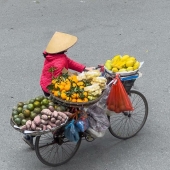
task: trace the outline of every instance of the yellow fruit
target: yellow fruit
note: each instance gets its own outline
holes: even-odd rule
[[[56,83],[56,79],[53,79],[51,83],[54,84]]]
[[[129,67],[133,67],[134,63],[134,61],[130,59],[129,58],[126,62],[126,67],[128,68]]]
[[[133,67],[134,70],[137,70],[139,68],[140,64],[138,61],[136,61]]]
[[[59,97],[61,93],[59,92],[61,91],[54,91],[54,96]]]
[[[118,69],[121,69],[125,67],[125,61],[120,60],[120,61],[118,65]]]
[[[112,72],[118,72],[118,69],[116,68],[112,68]]]
[[[133,71],[133,67],[129,67],[125,70],[129,71]]]
[[[113,69],[112,68],[111,63],[111,59],[109,63],[108,59],[105,64],[105,67],[109,70]],[[108,61],[108,62],[107,63],[107,61]]]
[[[70,84],[66,84],[64,87],[65,90],[68,91],[71,89],[71,85]]]
[[[126,69],[124,68],[121,69],[120,68],[118,72],[126,72]]]
[[[106,63],[110,63],[112,61],[110,60],[106,60],[105,64]]]
[[[112,61],[119,60],[121,57],[121,55],[115,55],[112,59]]]
[[[131,56],[127,55],[123,55],[125,56],[122,56],[121,60],[124,61],[125,61]]]
[[[64,101],[67,97],[66,93],[61,93],[61,97]]]
[[[77,102],[83,102],[83,100],[81,99],[77,99]]]
[[[77,102],[77,100],[75,99],[70,100],[73,102]]]
[[[134,57],[130,57],[127,59],[132,60],[135,62],[136,62],[136,58]]]

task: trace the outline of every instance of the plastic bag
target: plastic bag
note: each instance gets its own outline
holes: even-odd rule
[[[100,138],[104,136],[106,132],[106,130],[101,132],[98,132],[91,128],[88,128],[87,131],[93,138]]]
[[[87,111],[89,124],[89,127],[98,132],[101,132],[107,130],[110,125],[110,123],[108,119],[106,114],[106,110],[105,109],[100,107],[101,106],[97,104],[99,103],[96,103],[88,107]]]
[[[87,128],[88,130],[89,124],[89,123],[87,119],[85,118],[79,118],[81,119],[77,120],[75,124],[79,132],[84,132]]]
[[[69,141],[73,141],[77,142],[80,138],[79,135],[78,130],[75,125],[74,122],[75,124],[75,120],[73,120],[67,125],[66,125],[65,129],[64,134],[67,139],[69,139]]]
[[[118,73],[115,78],[116,82],[117,81],[114,85],[113,83],[109,94],[109,95],[107,99],[107,108],[111,111],[115,111],[113,112],[119,113],[123,111],[133,111],[133,107],[128,95],[120,79]]]

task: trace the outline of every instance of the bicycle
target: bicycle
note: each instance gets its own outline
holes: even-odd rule
[[[121,76],[121,80],[131,101],[134,108],[134,110],[133,111],[129,111],[123,112],[118,114],[111,111],[109,116],[108,114],[108,118],[110,122],[110,127],[108,128],[111,134],[115,137],[121,139],[128,139],[134,137],[143,127],[147,119],[148,113],[148,103],[144,95],[140,92],[136,90],[131,89],[134,84],[135,80],[139,77],[139,73],[130,76],[122,77]],[[84,138],[88,141],[93,141],[94,139],[90,134],[86,132],[82,133],[79,133],[80,139],[76,142],[70,142],[64,135],[64,129],[65,125],[58,129],[52,133],[48,133],[37,136],[36,135],[35,144],[35,151],[38,158],[42,163],[49,166],[53,166],[53,167],[61,165],[69,161],[76,153],[81,143],[82,138]],[[108,73],[109,72],[104,71],[103,76],[107,78],[109,84],[114,77]],[[81,105],[80,110],[85,106]]]

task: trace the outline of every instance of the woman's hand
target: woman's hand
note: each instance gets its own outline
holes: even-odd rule
[[[95,69],[95,67],[85,67],[84,71],[90,71]]]

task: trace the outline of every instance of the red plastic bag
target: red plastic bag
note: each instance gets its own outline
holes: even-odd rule
[[[113,82],[108,98],[107,99],[107,106],[108,110],[113,111],[117,113],[119,113],[125,111],[133,111],[134,109],[131,102],[129,97],[119,77],[119,75],[116,75],[115,79],[113,80],[118,81],[114,84]]]

